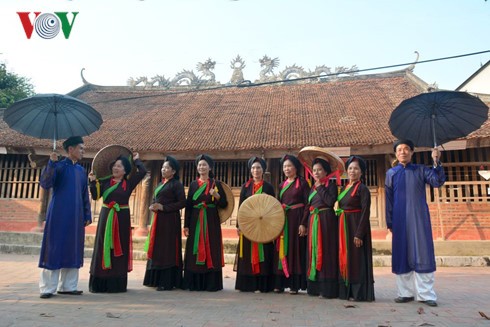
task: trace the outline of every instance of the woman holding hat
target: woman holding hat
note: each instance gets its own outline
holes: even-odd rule
[[[237,272],[235,289],[245,292],[252,292],[259,291],[263,293],[269,292],[274,289],[274,276],[272,272],[272,262],[274,250],[273,242],[263,244],[254,242],[246,238],[238,228],[239,242],[237,249]],[[246,199],[255,194],[267,194],[275,197],[274,187],[263,179],[263,175],[267,167],[265,160],[258,157],[251,157],[248,162],[248,167],[252,176],[241,188],[239,205],[241,205]]]
[[[323,158],[315,158],[310,164],[315,182],[308,197],[309,209],[309,218],[304,218],[300,227],[300,236],[307,236],[307,290],[308,294],[327,298],[338,298],[338,221],[333,208],[337,198],[338,192],[336,183],[331,180],[332,174],[331,167],[328,161]]]
[[[370,212],[371,196],[368,188],[362,181],[366,173],[366,163],[361,157],[355,156],[350,156],[346,163],[346,167],[349,181],[338,197],[339,208],[337,212],[339,216],[339,265],[340,271],[339,298],[342,299],[358,301],[375,301],[372,256],[372,247],[370,223]]]
[[[285,223],[284,230],[275,242],[275,249],[273,267],[275,276],[275,281],[274,292],[282,292],[287,286],[290,290],[290,294],[297,294],[299,290],[305,290],[307,286],[306,277],[306,238],[299,233],[299,227],[302,221],[308,217],[308,196],[310,188],[306,180],[299,175],[302,166],[298,158],[292,155],[285,155],[280,161],[286,178],[279,188],[279,200],[282,204],[285,214]]]
[[[94,173],[90,172],[89,176],[92,199],[97,200],[102,197],[103,203],[100,211],[90,271],[89,290],[93,293],[106,293],[127,292],[127,275],[132,269],[132,243],[130,213],[128,203],[132,192],[145,176],[147,172],[143,164],[139,159],[139,154],[134,152],[133,157],[137,170],[128,177],[132,169],[131,161],[122,155],[110,164],[112,174],[109,178],[101,180],[96,179]]]
[[[185,207],[186,201],[184,187],[179,180],[179,174],[180,166],[177,160],[168,155],[161,168],[162,181],[158,185],[154,191],[153,198],[153,202],[148,209],[153,212],[153,216],[150,230],[145,247],[148,259],[147,264],[147,269],[144,278],[143,285],[151,287],[156,287],[157,291],[170,290],[174,288],[181,288],[182,284],[182,242],[181,219],[180,210]]]
[[[203,154],[196,157],[196,166],[199,177],[190,184],[186,203],[184,229],[184,234],[187,238],[184,262],[184,283],[183,288],[193,291],[217,291],[223,289],[222,270],[224,259],[220,219],[218,213],[218,207],[225,208],[227,204],[227,198],[219,181],[215,179],[213,173],[214,163],[212,158]]]

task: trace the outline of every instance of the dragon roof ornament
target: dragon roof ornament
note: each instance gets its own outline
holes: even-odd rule
[[[350,67],[338,66],[333,69],[325,65],[317,66],[313,71],[309,70],[307,71],[302,67],[295,64],[286,67],[281,71],[275,74],[274,70],[279,67],[280,61],[278,57],[272,58],[266,55],[259,59],[261,69],[258,78],[254,83],[275,82],[283,81],[286,83],[298,82],[299,83],[309,83],[328,80],[333,80],[342,75],[352,76],[358,74],[358,69],[356,65]],[[214,71],[217,62],[209,58],[203,62],[198,62],[196,66],[198,72],[198,76],[191,70],[183,70],[176,74],[174,78],[170,79],[165,78],[164,75],[156,75],[151,78],[143,76],[135,78],[130,77],[127,82],[127,86],[134,88],[138,87],[146,89],[192,87],[190,88],[209,87],[222,85],[216,78]],[[242,70],[246,67],[244,59],[238,54],[230,63],[232,74],[230,80],[224,85],[238,85],[246,81]],[[301,79],[296,82],[295,79]]]

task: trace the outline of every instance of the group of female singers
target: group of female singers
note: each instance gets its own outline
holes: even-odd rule
[[[271,292],[282,293],[287,287],[292,295],[306,289],[308,294],[329,298],[337,298],[361,301],[374,301],[374,286],[369,218],[370,200],[369,189],[361,182],[367,169],[363,158],[351,156],[346,164],[349,182],[339,194],[336,184],[330,181],[331,170],[328,161],[318,158],[313,161],[311,169],[315,182],[311,188],[306,180],[299,175],[302,165],[295,156],[287,155],[280,160],[286,178],[279,188],[278,198],[284,208],[285,222],[283,232],[275,241],[260,245],[240,235],[241,246],[244,250],[237,259],[236,289],[242,291]],[[181,288],[196,291],[217,291],[223,288],[222,270],[224,259],[220,220],[217,207],[226,208],[228,199],[219,180],[215,180],[213,172],[214,164],[212,157],[201,155],[196,158],[198,178],[190,183],[187,199],[178,175],[180,168],[178,161],[168,155],[161,169],[162,180],[155,189],[150,209],[153,213],[150,230],[145,247],[148,258],[143,284],[159,291]],[[132,269],[131,231],[128,202],[133,190],[147,173],[136,152],[133,157],[137,172],[130,175],[131,164],[128,158],[119,157],[111,164],[112,176],[100,182],[91,172],[89,176],[91,194],[94,199],[103,198],[90,271],[89,291],[94,292],[125,292],[127,288],[127,275]],[[251,195],[263,193],[275,196],[274,187],[263,178],[267,163],[261,158],[253,157],[247,162],[252,177],[241,187],[240,204]],[[180,210],[186,207],[183,232],[187,238],[183,260],[182,249]],[[337,216],[333,206],[338,202]]]
[[[186,200],[183,186],[178,175],[180,168],[178,161],[168,155],[161,169],[162,179],[154,191],[153,200],[150,209],[153,213],[150,232],[145,247],[148,256],[147,269],[143,280],[144,285],[154,287],[159,291],[181,288],[192,290],[217,291],[223,289],[222,270],[224,263],[220,221],[217,208],[227,206],[226,196],[219,181],[214,179],[212,158],[206,155],[199,155],[195,161],[199,177],[191,183]],[[132,269],[132,245],[128,201],[133,190],[146,174],[146,170],[136,152],[133,156],[137,171],[128,178],[132,166],[128,158],[120,157],[111,164],[112,176],[104,181],[99,181],[91,171],[89,175],[91,193],[94,200],[103,197],[103,203],[99,218],[90,272],[89,291],[95,293],[105,292],[110,293],[123,292],[127,291],[127,275]],[[182,278],[183,265],[180,210],[186,207],[185,213],[184,234],[187,238],[184,262],[184,273]]]
[[[282,233],[274,242],[263,244],[255,244],[242,235],[238,229],[242,251],[238,259],[237,266],[236,289],[242,291],[269,292],[282,293],[288,287],[290,294],[297,294],[299,290],[306,290],[309,295],[358,301],[375,301],[374,286],[371,235],[369,219],[370,213],[370,191],[362,182],[366,172],[366,162],[358,156],[351,156],[345,164],[349,182],[339,193],[336,183],[331,181],[332,173],[329,162],[321,158],[314,159],[310,168],[314,179],[314,185],[310,188],[309,183],[299,174],[302,166],[297,157],[286,154],[281,160],[283,171],[286,178],[280,185],[278,197],[285,211],[285,225]],[[261,192],[274,196],[274,189],[269,183],[263,180],[263,174],[266,169],[266,163],[262,158],[252,157],[248,163],[252,178],[243,185],[240,197],[240,204],[248,197]],[[336,202],[338,207],[334,209]]]

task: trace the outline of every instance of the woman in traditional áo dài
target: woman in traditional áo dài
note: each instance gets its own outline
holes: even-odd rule
[[[375,301],[372,256],[372,245],[370,223],[370,207],[371,199],[369,189],[362,181],[366,173],[366,164],[364,160],[357,156],[351,156],[346,163],[347,174],[349,178],[349,182],[338,196],[339,210],[338,208],[339,220],[339,261],[340,273],[339,298],[348,300],[361,301]]]
[[[307,291],[309,295],[330,298],[338,298],[338,220],[333,207],[337,200],[338,192],[336,183],[330,179],[336,175],[338,183],[340,183],[340,174],[332,173],[330,163],[323,158],[315,158],[312,163],[312,172],[315,182],[311,190],[308,198],[310,215],[309,213],[309,219],[305,219],[300,227],[300,231],[301,235],[307,235]]]
[[[274,292],[282,292],[286,288],[290,288],[290,294],[297,294],[299,290],[305,290],[307,286],[306,277],[306,237],[299,235],[299,227],[301,223],[308,215],[308,196],[310,188],[306,180],[298,174],[302,166],[297,157],[290,155],[286,155],[280,160],[286,179],[279,187],[279,200],[284,208],[285,216],[285,224],[284,229],[280,236],[276,239],[273,266],[275,278]]]
[[[149,209],[153,212],[153,216],[150,231],[145,246],[145,250],[148,258],[146,272],[144,278],[143,285],[151,287],[156,287],[157,291],[171,290],[175,288],[181,288],[182,284],[182,242],[181,219],[180,210],[185,207],[186,201],[184,187],[179,180],[179,174],[180,166],[177,160],[169,155],[161,167],[162,182],[158,184],[153,195],[153,201]]]
[[[128,272],[132,271],[132,242],[130,213],[128,204],[131,194],[138,184],[145,176],[147,172],[143,164],[139,159],[139,154],[134,152],[133,157],[137,172],[128,176],[132,169],[130,160],[122,156],[117,158],[111,165],[112,177],[102,180],[97,180],[92,171],[89,175],[91,195],[94,200],[103,197],[103,203],[100,211],[94,247],[90,270],[89,291],[95,293],[103,292],[112,293],[127,291],[127,278]]]
[[[199,155],[196,159],[197,170],[199,177],[190,183],[186,203],[184,229],[184,234],[187,238],[184,261],[184,283],[183,288],[193,291],[217,291],[223,289],[222,270],[224,259],[220,219],[218,212],[218,207],[224,208],[228,205],[226,195],[219,181],[214,178],[213,170],[214,164],[212,158],[207,155]]]
[[[272,263],[274,250],[274,246],[273,242],[265,243],[260,243],[254,242],[248,239],[238,229],[239,241],[237,251],[238,258],[237,261],[237,272],[235,289],[245,292],[252,292],[259,291],[263,293],[272,291],[274,288],[274,276],[272,270]],[[264,159],[257,157],[251,157],[248,162],[248,167],[251,173],[252,177],[242,186],[240,196],[240,205],[248,198],[255,194],[267,194],[274,197],[275,193],[272,185],[263,179],[263,175],[267,167]]]

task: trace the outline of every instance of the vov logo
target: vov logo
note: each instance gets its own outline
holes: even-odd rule
[[[71,33],[75,19],[79,12],[72,12],[73,16],[71,23],[68,19],[68,12],[60,12],[48,13],[34,12],[35,16],[32,22],[29,16],[31,12],[17,12],[25,32],[27,39],[31,39],[32,34],[34,30],[42,39],[51,39],[57,36],[61,28],[66,39],[68,39]]]

